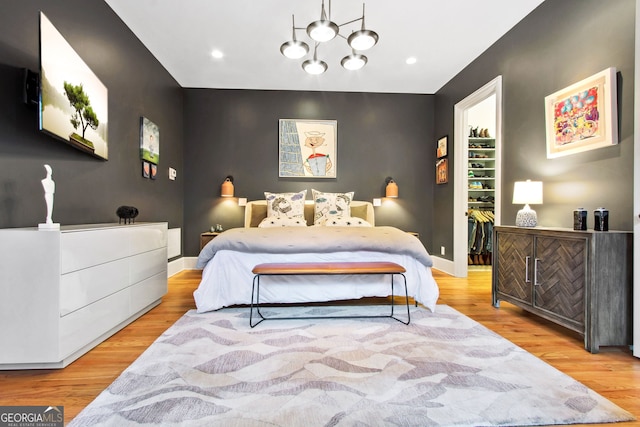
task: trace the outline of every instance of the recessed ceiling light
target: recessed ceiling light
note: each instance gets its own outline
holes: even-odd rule
[[[220,59],[225,55],[219,50],[216,49],[211,52],[212,57],[217,58],[215,59]]]
[[[411,65],[416,63],[417,61],[418,60],[414,57],[410,57],[406,59],[406,64],[407,64]]]

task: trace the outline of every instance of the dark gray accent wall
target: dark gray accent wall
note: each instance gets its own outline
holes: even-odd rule
[[[40,181],[46,174],[43,164],[51,164],[56,187],[53,220],[62,224],[117,222],[116,208],[121,205],[134,205],[141,211],[136,221],[168,221],[170,227],[183,227],[183,180],[180,174],[183,170],[183,90],[106,4],[101,0],[67,0],[63,1],[33,0],[3,0],[0,10],[0,228],[35,226],[46,219],[46,208]],[[41,10],[109,90],[109,161],[103,161],[83,153],[52,137],[39,132],[37,108],[29,108],[21,102],[21,68],[39,70],[39,14]],[[139,149],[139,123],[141,115],[147,117],[160,126],[160,161],[157,180],[142,179]],[[171,182],[168,178],[168,166],[177,168],[179,180]]]
[[[405,230],[418,232],[427,249],[431,238],[433,187],[435,176],[435,142],[433,130],[433,95],[226,90],[185,89],[185,180],[187,187],[185,198],[185,255],[197,255],[199,248],[199,234],[218,222],[225,228],[243,226],[244,208],[238,207],[236,200],[225,200],[220,197],[220,185],[228,174],[235,178],[235,196],[251,200],[264,199],[264,191],[280,192],[308,190],[307,199],[311,200],[311,189],[332,192],[355,191],[355,199],[370,201],[384,196],[385,178],[391,175],[398,184],[400,197],[375,208],[377,225],[393,225]],[[278,119],[319,119],[338,120],[337,179],[299,179],[278,177]]]
[[[526,179],[541,180],[544,184],[544,204],[532,206],[538,212],[538,224],[545,226],[572,227],[572,211],[579,206],[589,210],[589,229],[593,228],[593,210],[601,206],[610,209],[610,229],[633,230],[633,121],[635,0],[547,0],[436,93],[435,121],[436,133],[453,135],[453,110],[454,105],[499,75],[503,75],[503,127],[502,224],[513,225],[517,211],[523,207],[511,203],[513,182]],[[544,97],[603,70],[614,66],[618,72],[619,145],[554,159],[546,159],[544,112]],[[453,239],[453,221],[463,213],[453,213],[453,185],[446,185],[435,188],[434,209],[433,246],[451,246]],[[449,159],[453,162],[455,148],[451,142]]]

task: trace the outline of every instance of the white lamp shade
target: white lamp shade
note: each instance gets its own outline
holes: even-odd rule
[[[541,181],[535,181],[527,180],[525,181],[518,181],[514,183],[513,204],[543,204],[543,186]]]

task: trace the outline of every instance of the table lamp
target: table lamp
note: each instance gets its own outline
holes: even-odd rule
[[[518,211],[515,224],[519,227],[533,227],[537,226],[537,215],[535,211],[529,207],[530,204],[543,204],[543,187],[541,181],[535,181],[527,180],[525,181],[518,181],[514,183],[513,204],[525,204],[524,208]]]

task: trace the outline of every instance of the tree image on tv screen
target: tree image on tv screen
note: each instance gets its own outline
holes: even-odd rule
[[[82,134],[73,133],[70,138],[92,149],[95,147],[90,140],[85,139],[85,133],[88,127],[96,130],[99,124],[99,121],[90,103],[89,97],[84,91],[82,83],[78,85],[74,85],[65,81],[64,84],[64,93],[75,112],[71,117],[70,122],[75,129],[81,128]]]

